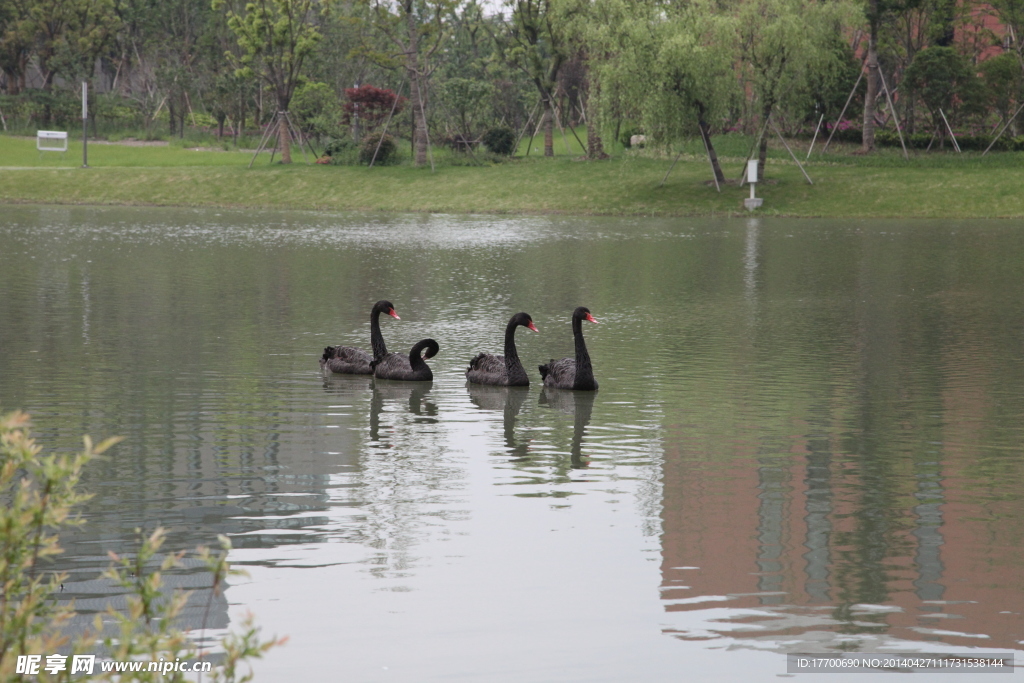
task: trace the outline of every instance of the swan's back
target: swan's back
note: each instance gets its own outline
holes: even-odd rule
[[[572,389],[575,381],[576,369],[576,361],[570,357],[557,360],[551,359],[548,364],[539,366],[539,370],[542,377],[544,386],[567,389]]]
[[[391,352],[381,359],[372,361],[370,365],[373,370],[374,377],[382,379],[391,379],[407,381],[431,381],[433,377],[431,369],[426,364],[422,358],[432,358],[439,351],[439,345],[432,339],[425,339],[414,345],[408,356]]]
[[[342,346],[330,347],[325,348],[320,361],[321,369],[335,373],[346,374],[373,374],[371,366],[372,356],[368,353],[358,348]]]
[[[465,374],[468,380],[473,383],[495,385],[507,385],[508,379],[504,356],[480,353],[471,360]]]

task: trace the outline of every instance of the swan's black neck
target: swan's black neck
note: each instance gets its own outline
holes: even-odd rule
[[[423,359],[422,354],[423,350],[429,348],[433,350],[432,355],[436,354],[439,349],[438,343],[431,339],[426,339],[418,342],[411,349],[409,356],[409,360],[411,368],[414,372],[424,371],[429,373],[430,369]]]
[[[591,360],[587,350],[582,331],[582,317],[573,316],[572,324],[575,346],[575,358],[576,362],[575,375],[573,386],[574,389],[592,389],[595,383]]]
[[[506,373],[511,384],[516,383],[528,384],[529,380],[526,372],[518,356],[517,349],[515,343],[515,330],[519,326],[517,322],[510,322],[506,329],[504,347],[504,358]]]
[[[385,357],[388,353],[384,339],[380,327],[379,316],[381,312],[376,306],[371,313],[371,345],[374,359],[379,360]]]

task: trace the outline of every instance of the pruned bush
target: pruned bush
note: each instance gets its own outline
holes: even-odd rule
[[[328,138],[325,143],[322,159],[326,158],[326,161],[318,161],[318,163],[328,163],[334,165],[354,165],[359,163],[360,149],[358,145],[350,139],[346,137],[344,138]]]
[[[489,151],[495,154],[505,156],[510,156],[515,152],[516,138],[514,131],[507,127],[502,126],[489,129],[482,138],[482,142]]]
[[[365,136],[360,148],[359,157],[360,163],[369,165],[372,161],[374,165],[387,165],[397,163],[398,157],[398,148],[393,138],[389,135],[374,135]]]

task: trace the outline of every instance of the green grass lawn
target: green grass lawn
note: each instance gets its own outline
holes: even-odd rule
[[[556,137],[556,158],[546,159],[536,153],[504,163],[473,165],[470,159],[435,149],[436,171],[404,164],[386,167],[305,165],[296,151],[293,165],[268,164],[269,155],[262,155],[249,171],[250,153],[238,151],[198,151],[175,145],[156,147],[89,144],[89,169],[81,169],[81,142],[73,140],[66,155],[50,152],[40,157],[33,138],[0,137],[0,202],[257,207],[274,208],[472,213],[549,213],[629,215],[708,215],[747,214],[741,204],[749,189],[726,185],[719,194],[709,183],[711,170],[697,143],[692,142],[664,185],[659,185],[671,163],[671,155],[620,154],[604,162],[582,162],[578,142],[570,135],[570,155],[559,132]],[[758,186],[757,193],[766,200],[758,214],[813,217],[1024,217],[1024,154],[934,154],[903,161],[896,149],[868,156],[851,156],[848,149],[813,159],[806,167],[815,185],[809,185],[781,147],[771,151],[766,182]],[[740,136],[716,138],[726,176],[738,179],[748,141]]]

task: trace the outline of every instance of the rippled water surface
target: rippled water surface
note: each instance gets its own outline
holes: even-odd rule
[[[83,433],[127,439],[86,474],[88,526],[64,539],[69,593],[86,615],[111,597],[112,588],[97,578],[109,550],[130,550],[136,528],[167,527],[171,548],[191,548],[227,534],[250,577],[234,580],[209,623],[228,629],[251,610],[268,631],[292,638],[257,666],[257,680],[482,681],[770,680],[786,674],[785,652],[1008,652],[1024,645],[1024,461],[1024,225],[1012,222],[948,222],[524,218],[352,215],[139,209],[4,207],[0,235],[0,408],[30,410],[38,439],[51,449],[75,450]],[[316,359],[326,344],[368,345],[370,307],[380,297],[392,300],[402,319],[381,321],[391,351],[431,336],[440,343],[432,384],[320,375]],[[504,323],[520,309],[531,313],[540,332],[518,331],[519,353],[535,381],[528,390],[467,386],[462,371],[478,351],[500,353]],[[584,326],[601,389],[596,394],[542,391],[535,366],[573,353],[569,314],[586,304],[602,324]],[[203,591],[204,576],[187,568],[171,582]]]

